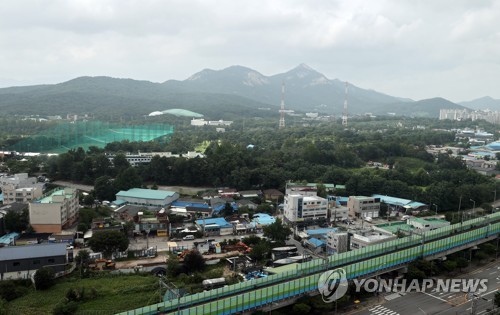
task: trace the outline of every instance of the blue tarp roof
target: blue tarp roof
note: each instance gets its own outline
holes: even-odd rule
[[[325,235],[329,232],[337,232],[338,229],[336,228],[323,228],[319,229],[306,230],[306,233],[309,235]]]
[[[411,202],[411,200],[407,199],[400,198],[387,196],[383,195],[373,194],[372,197],[376,198],[380,198],[381,201],[385,203],[394,205],[403,206]]]
[[[311,238],[307,241],[316,247],[324,246],[326,243],[323,241],[316,238]]]
[[[222,210],[224,209],[225,205],[225,203],[224,203],[216,205],[212,208],[212,212],[213,214],[217,214]],[[233,209],[233,213],[234,212],[238,210],[238,206],[237,206],[236,202],[232,202],[231,205]]]
[[[0,193],[0,201],[2,201],[3,203],[4,198],[3,197],[3,193]]]

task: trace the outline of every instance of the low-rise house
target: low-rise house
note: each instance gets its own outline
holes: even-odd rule
[[[243,199],[236,201],[236,203],[238,206],[239,207],[247,207],[249,209],[253,210],[257,209],[258,205],[249,200]]]
[[[264,199],[267,200],[274,202],[278,202],[284,199],[284,194],[280,191],[276,189],[268,189],[263,191]]]
[[[233,225],[228,222],[223,218],[209,218],[205,219],[201,219],[194,221],[198,231],[203,232],[205,236],[214,235],[229,235],[233,234],[234,230]]]
[[[244,191],[240,191],[239,194],[241,198],[259,198],[262,196],[262,192],[259,190],[248,190]]]

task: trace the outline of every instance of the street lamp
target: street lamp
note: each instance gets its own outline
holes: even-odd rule
[[[470,201],[474,202],[473,203],[473,207],[472,212],[475,216],[475,202],[476,204],[475,200],[470,199]]]
[[[438,205],[436,204],[434,204],[435,208],[436,208],[435,213],[436,216],[438,213]]]

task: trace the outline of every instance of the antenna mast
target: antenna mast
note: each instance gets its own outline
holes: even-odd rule
[[[284,99],[285,87],[284,82],[282,82],[282,86],[281,101],[281,106],[279,112],[280,112],[279,129],[281,129],[285,127],[285,106]]]
[[[345,95],[344,108],[342,118],[342,125],[346,127],[347,127],[347,120],[348,114],[347,110],[348,98],[348,83],[346,80],[345,85]]]

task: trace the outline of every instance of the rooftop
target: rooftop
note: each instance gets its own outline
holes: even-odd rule
[[[339,230],[336,228],[319,228],[321,229],[316,229],[306,230],[306,233],[309,235],[325,235],[329,232],[336,232]]]
[[[231,227],[233,226],[229,223],[223,218],[209,218],[205,219],[200,219],[195,221],[196,224],[201,226],[206,225],[217,225],[221,227]]]
[[[53,201],[53,197],[58,196],[64,196],[68,199],[72,197],[73,189],[70,189],[71,193],[65,193],[66,190],[64,189],[61,189],[53,191],[48,195],[47,195],[36,201],[36,202],[41,203],[52,203]]]
[[[312,238],[308,239],[308,242],[315,246],[315,247],[319,247],[324,245],[327,244],[323,241],[316,238]]]
[[[160,200],[166,199],[166,198],[174,196],[175,192],[172,191],[156,190],[137,188],[132,188],[134,189],[130,189],[127,191],[121,191],[116,194],[118,200],[119,199],[118,197],[140,198]]]
[[[374,225],[377,227],[385,230],[392,233],[397,233],[399,230],[404,231],[410,231],[414,229],[414,227],[410,225],[409,225],[404,221],[401,221],[397,222],[393,222],[380,224]]]
[[[27,259],[37,257],[66,256],[66,243],[48,243],[46,244],[29,245],[19,246],[11,246],[0,248],[0,260],[12,260]]]
[[[174,207],[184,207],[203,208],[207,208],[207,210],[210,206],[205,201],[201,200],[197,202],[198,201],[181,201],[177,200],[173,202],[172,202],[171,206]]]
[[[257,213],[253,215],[252,223],[253,222],[254,222],[258,224],[265,225],[271,224],[276,222],[276,219],[268,214],[264,213]]]

